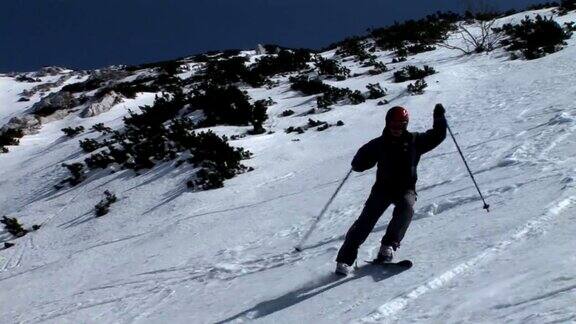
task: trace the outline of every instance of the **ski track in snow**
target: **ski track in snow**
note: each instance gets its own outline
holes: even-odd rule
[[[466,273],[471,272],[476,268],[498,255],[506,251],[512,244],[516,244],[532,235],[541,233],[541,230],[554,218],[559,216],[563,210],[576,202],[576,194],[562,199],[550,207],[544,215],[530,221],[516,231],[506,240],[499,242],[495,246],[485,250],[477,256],[450,269],[408,292],[385,303],[372,313],[356,321],[358,323],[369,323],[382,322],[394,316],[408,305],[416,300],[423,295],[446,285],[453,280]]]

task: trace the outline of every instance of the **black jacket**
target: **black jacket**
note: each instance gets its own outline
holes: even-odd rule
[[[382,135],[374,139],[362,146],[356,154],[352,162],[352,168],[354,171],[361,172],[371,168],[377,164],[377,177],[375,187],[389,191],[395,192],[404,191],[408,189],[415,190],[415,186],[417,179],[417,168],[421,155],[437,147],[446,138],[446,120],[444,117],[434,118],[433,128],[423,133],[413,133],[405,131],[403,135],[399,137],[393,137],[385,129]]]

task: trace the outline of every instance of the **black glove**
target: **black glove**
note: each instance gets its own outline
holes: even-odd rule
[[[442,104],[439,103],[438,105],[437,103],[434,109],[433,116],[435,119],[440,118],[445,118],[445,110]]]

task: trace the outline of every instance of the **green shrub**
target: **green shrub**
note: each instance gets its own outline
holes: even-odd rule
[[[226,137],[219,137],[212,132],[195,133],[193,130],[196,125],[188,118],[175,118],[166,122],[167,125],[156,123],[151,125],[146,123],[128,123],[123,131],[112,131],[111,141],[106,139],[101,143],[84,141],[95,147],[107,147],[85,159],[86,166],[90,169],[104,169],[114,164],[124,168],[136,170],[153,168],[157,162],[174,160],[187,151],[189,156],[188,162],[199,168],[206,168],[210,170],[210,174],[215,173],[223,179],[229,179],[235,175],[250,170],[239,162],[250,157],[251,153],[240,148],[234,148],[228,145]],[[64,165],[72,173],[71,177],[61,182],[59,188],[66,183],[76,185],[85,179],[84,164],[78,163],[71,165]],[[264,100],[257,105],[265,105],[270,104],[270,100]],[[204,183],[201,188],[209,188]],[[203,179],[202,175],[197,179]]]
[[[388,69],[385,64],[381,62],[377,62],[375,59],[371,59],[368,65],[369,66],[373,66],[373,69],[369,70],[369,74],[372,75],[377,75],[385,72],[389,70]]]
[[[293,72],[308,68],[308,63],[311,59],[311,55],[309,50],[300,49],[296,50],[284,50],[275,55],[268,55],[260,58],[252,68],[252,72],[267,77],[282,73]]]
[[[117,201],[117,197],[112,193],[110,191],[106,190],[104,193],[105,197],[95,206],[95,209],[96,217],[100,217],[105,215],[109,213],[110,207],[111,205]]]
[[[4,146],[12,146],[19,145],[20,141],[20,140],[24,135],[23,131],[19,129],[12,129],[10,128],[0,132],[0,153],[7,153],[10,151]]]
[[[383,97],[387,94],[386,93],[378,83],[374,83],[376,84],[369,84],[365,87],[367,87],[369,91],[368,99],[378,99]]]
[[[365,102],[366,99],[365,98],[362,93],[358,90],[354,90],[356,91],[352,91],[348,96],[349,99],[352,104],[355,105]]]
[[[210,60],[207,64],[202,79],[206,82],[218,85],[227,85],[240,82],[244,82],[254,87],[260,87],[265,84],[266,78],[256,72],[251,70],[246,66],[247,58],[243,57],[233,57],[228,59]]]
[[[156,127],[173,118],[187,105],[189,99],[183,94],[181,90],[179,90],[172,94],[168,93],[164,93],[160,96],[156,95],[154,103],[151,107],[147,105],[139,108],[143,111],[139,114],[129,111],[129,116],[124,117],[124,123],[128,126],[140,128],[147,126],[152,127]]]
[[[241,54],[241,50],[239,49],[226,49],[228,50],[224,50],[221,55],[225,58],[228,58],[240,55]]]
[[[199,190],[210,190],[220,188],[224,186],[224,182],[225,178],[220,175],[216,170],[208,168],[202,168],[196,173],[196,177],[194,179],[187,182],[187,186],[192,189]]]
[[[297,127],[289,126],[285,131],[286,133],[290,133],[295,132],[299,134],[303,134],[305,132],[303,128],[301,127]]]
[[[63,180],[58,184],[54,186],[57,190],[63,188],[66,183],[70,184],[72,187],[77,185],[86,179],[86,175],[84,169],[85,167],[83,163],[64,164],[61,166],[66,168],[70,172],[71,176]]]
[[[553,53],[561,49],[567,43],[564,41],[571,37],[572,33],[568,27],[566,30],[551,18],[547,19],[538,14],[534,20],[527,16],[518,25],[506,24],[500,28],[494,30],[498,31],[502,31],[509,37],[500,43],[510,52],[520,52],[526,59],[530,60],[542,57],[548,54]]]
[[[162,90],[168,91],[177,88],[181,88],[180,84],[181,80],[177,77],[162,75],[160,75],[155,78],[151,79],[138,80],[130,82],[123,82],[117,83],[101,88],[95,93],[94,98],[97,99],[102,98],[112,92],[118,93],[127,98],[135,98],[138,92],[158,92]]]
[[[86,92],[90,91],[95,90],[101,87],[104,82],[104,80],[98,77],[94,77],[90,76],[86,81],[69,84],[63,87],[61,90],[62,91],[73,93]]]
[[[318,70],[318,73],[325,76],[329,78],[333,78],[340,81],[346,79],[350,74],[350,70],[347,68],[342,66],[338,61],[331,59],[327,59],[317,55],[316,57],[316,61],[315,65]]]
[[[318,108],[327,108],[350,95],[353,92],[347,88],[343,88],[329,87],[331,88],[324,92],[322,96],[317,97],[317,104]]]
[[[292,90],[300,92],[305,95],[310,95],[322,93],[330,89],[330,86],[324,83],[319,79],[311,79],[307,76],[302,75],[295,77],[290,77],[291,87]]]
[[[12,218],[5,216],[4,215],[2,219],[0,219],[0,223],[4,224],[5,229],[12,235],[17,237],[21,237],[27,234],[28,230],[24,229],[17,219],[18,218]]]
[[[483,21],[490,21],[495,19],[500,18],[508,14],[514,14],[509,12],[506,14],[494,11],[488,11],[478,12],[474,13],[470,11],[466,11],[464,15],[464,18],[468,21],[474,20]]]
[[[462,19],[459,15],[451,12],[445,13],[439,12],[435,14],[426,16],[426,18],[418,20],[408,20],[401,23],[396,23],[387,27],[374,29],[370,30],[371,36],[375,39],[377,46],[384,50],[395,50],[403,48],[408,44],[418,44],[418,46],[433,45],[438,42],[446,39],[448,32],[455,30],[454,23]]]
[[[576,10],[576,0],[562,0],[559,7],[559,13],[560,15],[564,15],[568,13],[569,11]]]
[[[191,105],[193,109],[202,109],[206,118],[201,124],[202,126],[225,125],[249,125],[253,120],[253,114],[254,106],[249,102],[249,98],[246,93],[234,86],[204,85],[194,91],[194,94],[190,101]]]
[[[335,53],[343,57],[354,56],[356,60],[363,62],[364,61],[377,58],[375,56],[367,52],[365,46],[360,38],[356,37],[352,38],[349,38],[332,46],[338,47]]]
[[[285,131],[287,133],[295,133],[300,134],[304,133],[308,129],[316,127],[317,132],[318,131],[323,131],[333,126],[343,126],[344,122],[340,120],[335,124],[331,124],[325,121],[309,119],[308,120],[307,124],[302,126],[296,127],[292,126],[288,127]]]
[[[104,134],[108,134],[112,132],[112,130],[111,128],[106,126],[102,123],[98,123],[92,126],[92,130],[103,133]]]
[[[559,3],[557,2],[545,2],[547,3],[542,3],[530,5],[527,8],[527,10],[538,10],[550,8],[559,6]]]
[[[263,128],[263,124],[268,118],[267,113],[267,109],[269,105],[269,101],[265,100],[259,100],[254,103],[254,107],[252,111],[252,117],[251,122],[253,126],[252,134],[261,134],[265,132],[265,129]]]
[[[80,146],[84,152],[89,153],[94,151],[104,146],[104,145],[97,141],[93,139],[86,139],[84,140],[80,140],[79,142]]]
[[[406,46],[406,50],[408,54],[414,55],[420,53],[431,51],[435,50],[436,48],[433,46],[422,44],[412,44],[414,45],[410,45]]]
[[[148,63],[126,67],[125,70],[131,72],[143,69],[155,69],[160,72],[172,75],[182,72],[180,67],[183,65],[180,61],[180,59],[170,60]]]
[[[78,135],[83,132],[85,130],[83,126],[79,126],[74,128],[70,127],[64,128],[60,130],[65,133],[66,136],[70,137],[74,137]]]
[[[408,93],[412,95],[419,95],[424,93],[424,89],[428,86],[424,79],[419,79],[421,80],[417,80],[414,84],[408,84],[407,89]]]
[[[308,127],[315,127],[328,124],[327,122],[318,120],[308,119]]]
[[[226,138],[221,138],[210,131],[192,135],[196,144],[190,150],[192,156],[188,161],[196,166],[201,168],[195,179],[190,180],[187,187],[203,190],[218,188],[223,185],[223,181],[243,172],[249,171],[250,169],[241,164],[240,161],[250,157],[252,154],[240,148],[233,148],[227,143]]]
[[[400,70],[394,73],[394,81],[398,83],[403,82],[410,80],[414,80],[421,79],[425,77],[437,73],[432,67],[425,65],[422,70],[415,66],[410,65],[404,67]]]
[[[98,152],[85,159],[85,162],[88,168],[93,169],[105,169],[111,164],[115,162],[115,161],[111,155],[106,152]]]

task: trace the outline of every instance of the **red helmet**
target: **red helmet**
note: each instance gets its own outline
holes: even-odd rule
[[[388,110],[387,114],[386,115],[386,123],[393,122],[397,122],[408,123],[409,121],[409,115],[408,111],[404,108],[400,106],[395,106]]]

